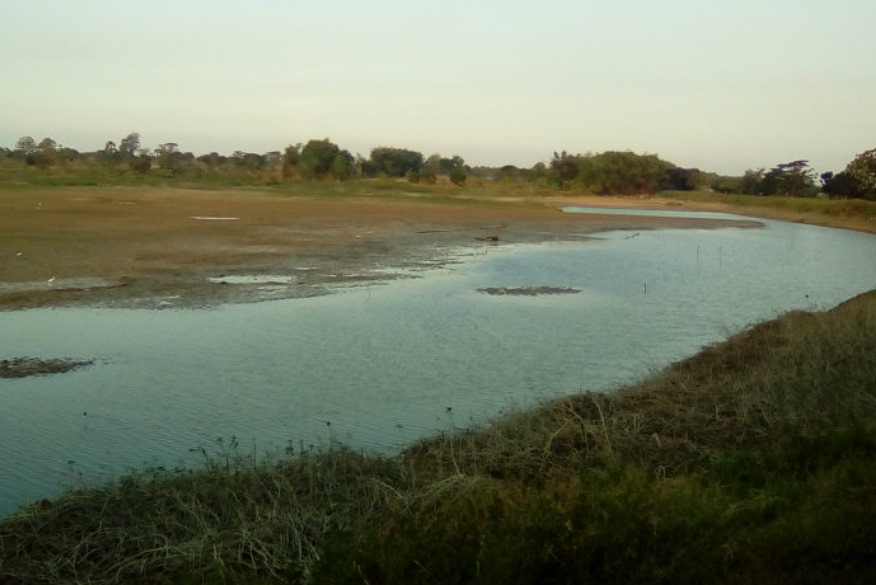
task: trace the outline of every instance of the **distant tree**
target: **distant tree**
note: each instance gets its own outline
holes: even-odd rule
[[[284,180],[295,177],[299,175],[300,152],[301,148],[300,144],[286,146],[284,151],[281,174]]]
[[[740,177],[726,176],[714,176],[709,184],[709,187],[716,192],[726,194],[737,194],[742,193],[742,180]]]
[[[56,161],[58,153],[57,150],[57,141],[47,137],[34,146],[29,141],[24,145],[27,150],[22,150],[26,164],[30,166],[36,166],[40,168],[45,169],[53,165]]]
[[[424,161],[422,153],[415,151],[400,148],[384,147],[378,147],[371,150],[370,159],[373,164],[373,169],[390,177],[403,177],[412,171],[418,171],[423,167]]]
[[[466,165],[464,160],[461,156],[457,155],[453,155],[450,159],[442,159],[441,162],[442,168],[449,174],[454,170],[467,170]]]
[[[679,167],[675,167],[668,170],[667,175],[667,182],[670,189],[682,191],[692,191],[702,188],[706,183],[706,175],[697,169],[688,169]]]
[[[36,147],[37,150],[49,152],[54,152],[57,148],[57,142],[51,138],[47,137],[42,139]]]
[[[429,168],[424,168],[418,173],[419,177],[419,182],[427,184],[435,184],[437,181],[437,175]]]
[[[514,165],[503,165],[505,166],[500,167],[498,175],[499,178],[515,178],[519,176],[521,172],[519,168]]]
[[[37,150],[37,144],[32,136],[23,136],[16,142],[15,150],[25,155],[33,153]]]
[[[341,181],[346,180],[352,176],[354,168],[354,157],[346,150],[339,150],[332,161],[330,171],[330,175],[335,179]]]
[[[147,173],[151,170],[152,162],[152,157],[147,153],[141,151],[139,154],[134,156],[129,162],[129,167],[134,171],[143,174]]]
[[[527,171],[527,176],[529,180],[542,182],[546,180],[548,176],[548,169],[547,165],[543,162],[539,162],[534,164],[532,168]]]
[[[814,172],[809,166],[807,160],[798,160],[779,164],[764,175],[761,183],[763,195],[782,195],[798,197],[815,195],[818,191],[814,179]]]
[[[442,174],[441,163],[442,158],[440,154],[436,153],[429,156],[424,162],[423,166],[421,170],[430,172],[435,175]]]
[[[262,170],[267,166],[267,156],[259,154],[240,151],[235,151],[232,156],[236,166],[250,171],[255,172]]]
[[[847,166],[844,172],[852,176],[857,182],[860,188],[860,196],[865,199],[876,200],[876,149],[871,149],[856,156]]]
[[[631,152],[607,151],[596,155],[576,156],[579,169],[579,182],[588,189],[597,194],[619,194],[624,195],[653,193],[670,186],[669,172],[677,166],[654,155],[641,155]]]
[[[299,161],[299,165],[301,170],[301,175],[305,178],[315,178],[319,179],[328,177],[332,170],[335,159],[341,152],[339,147],[327,138],[322,140],[311,139],[301,150]]]
[[[46,169],[52,165],[54,161],[53,152],[38,150],[25,156],[25,161],[28,166],[36,166],[42,169]]]
[[[59,146],[56,151],[56,161],[63,164],[75,161],[83,158],[83,155],[75,149],[64,146]]]
[[[207,154],[197,157],[197,161],[210,167],[218,167],[226,163],[228,159],[227,157],[221,155],[214,151]]]
[[[754,170],[750,169],[745,172],[738,186],[738,192],[749,195],[758,195],[763,194],[764,190],[763,182],[764,178],[764,168]]]
[[[857,198],[863,197],[863,189],[857,178],[853,175],[845,171],[836,174],[829,172],[822,173],[820,177],[822,184],[822,191],[832,199]]]
[[[578,177],[580,172],[578,162],[578,158],[567,153],[566,150],[559,154],[556,152],[553,153],[553,158],[550,164],[552,170],[555,174],[559,184],[566,185]]]
[[[174,176],[178,174],[186,157],[179,151],[178,144],[173,142],[168,142],[159,145],[155,151],[155,159],[160,169],[167,171]]]
[[[466,183],[467,175],[462,165],[454,167],[448,174],[450,181],[455,185],[462,186]]]
[[[133,132],[126,135],[128,136],[123,137],[118,146],[118,150],[122,156],[122,157],[127,159],[134,158],[139,150],[141,145],[139,133]]]
[[[115,165],[119,160],[118,148],[114,140],[107,140],[103,148],[95,153],[96,160],[105,165],[110,166]]]
[[[457,155],[448,158],[436,153],[430,156],[425,160],[421,169],[432,173],[435,175],[445,175],[449,176],[454,170],[461,170],[466,173],[467,168],[464,159]]]
[[[370,159],[366,159],[360,155],[356,158],[356,163],[363,177],[377,177],[380,173],[380,169],[374,161]]]

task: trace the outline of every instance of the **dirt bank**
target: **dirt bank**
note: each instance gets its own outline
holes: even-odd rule
[[[444,199],[437,201],[414,195],[339,197],[289,197],[266,191],[208,191],[117,187],[109,188],[61,188],[0,192],[0,310],[76,305],[126,307],[193,307],[322,294],[338,283],[393,278],[393,270],[442,264],[460,247],[578,239],[606,229],[645,229],[758,225],[755,221],[729,222],[715,220],[570,214],[560,212],[558,200],[521,198],[505,200]]]

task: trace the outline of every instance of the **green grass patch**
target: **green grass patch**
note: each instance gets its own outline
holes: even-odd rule
[[[776,210],[785,212],[821,215],[829,217],[845,217],[869,220],[876,216],[876,202],[862,199],[830,199],[823,197],[801,197],[765,196],[721,194],[709,191],[664,191],[659,196],[682,201],[690,201],[700,203],[718,203],[744,210]]]

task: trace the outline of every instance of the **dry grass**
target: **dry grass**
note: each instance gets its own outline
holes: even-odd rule
[[[876,233],[876,201],[857,199],[829,199],[821,197],[804,197],[733,195],[721,194],[709,191],[668,191],[660,194],[656,199],[665,201],[670,204],[681,205],[709,210],[728,212],[800,223],[804,223]]]
[[[319,556],[319,547],[329,531],[349,529],[351,521],[366,521],[386,506],[386,499],[394,494],[388,484],[400,482],[394,466],[383,459],[363,457],[341,448],[317,455],[303,454],[294,458],[255,465],[232,450],[221,457],[211,456],[203,469],[170,471],[154,469],[132,474],[106,487],[69,492],[55,502],[44,500],[29,507],[0,525],[0,583],[67,583],[85,579],[90,583],[112,583],[143,579],[162,579],[169,575],[214,575],[244,574],[274,578],[300,576]]]

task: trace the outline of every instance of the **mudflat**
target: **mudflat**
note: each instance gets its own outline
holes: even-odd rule
[[[53,188],[0,191],[0,310],[77,305],[119,307],[195,307],[322,294],[333,284],[398,277],[405,268],[442,265],[461,247],[583,239],[596,232],[611,229],[703,228],[724,226],[757,227],[757,221],[573,214],[561,212],[559,200],[540,197],[436,197],[415,193],[341,195],[290,195],[268,190],[231,190],[209,191],[146,187]]]

